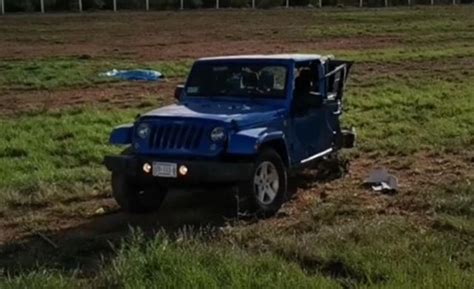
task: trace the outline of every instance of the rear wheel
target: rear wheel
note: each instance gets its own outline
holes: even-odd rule
[[[286,168],[279,154],[274,149],[264,149],[258,156],[255,162],[252,178],[246,182],[241,186],[240,191],[242,198],[241,207],[241,211],[245,211],[251,213],[255,213],[259,216],[267,217],[275,214],[287,198],[287,175]]]

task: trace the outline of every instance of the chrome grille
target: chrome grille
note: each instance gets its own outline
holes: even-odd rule
[[[167,123],[163,124],[158,124],[154,127],[153,132],[150,139],[150,148],[155,149],[169,150],[178,149],[196,149],[201,142],[204,131],[204,129],[202,126],[193,124],[175,123]]]

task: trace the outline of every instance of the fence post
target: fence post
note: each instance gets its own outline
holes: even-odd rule
[[[359,0],[359,7],[362,8],[363,6],[363,0]]]
[[[78,0],[78,8],[80,13],[84,12],[83,11],[82,0]]]
[[[411,6],[411,0],[408,0],[408,6]]]
[[[387,7],[388,7],[388,0],[385,0],[384,2],[384,6]]]
[[[180,10],[183,10],[184,8],[184,0],[180,0]]]
[[[434,4],[434,0],[431,0],[430,3],[433,7]]]
[[[45,13],[44,0],[40,0],[41,13],[45,14],[43,13]]]
[[[318,3],[318,7],[321,8],[322,8],[322,0],[319,0]]]
[[[149,11],[150,7],[150,5],[149,0],[146,0],[145,7],[146,5],[146,11]]]
[[[220,5],[219,0],[216,0],[216,7],[214,8],[219,9],[220,7],[220,6],[219,3]]]
[[[452,0],[452,4],[455,5],[456,5],[456,0]]]
[[[116,0],[113,0],[113,11],[116,12],[117,12],[117,4]]]
[[[255,9],[255,0],[252,0],[252,8]]]
[[[4,8],[5,3],[4,0],[0,0],[1,8],[1,14],[4,15],[5,13],[5,6]]]
[[[286,8],[289,8],[289,0],[286,0]]]

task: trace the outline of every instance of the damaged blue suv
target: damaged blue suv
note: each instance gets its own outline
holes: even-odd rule
[[[179,103],[153,110],[138,117],[133,123],[116,127],[110,135],[110,144],[127,146],[121,155],[105,156],[104,164],[112,173],[112,184],[113,196],[121,207],[128,212],[139,213],[158,209],[170,188],[187,186],[196,187],[231,185],[238,189],[240,199],[245,201],[245,210],[267,216],[276,213],[288,196],[288,179],[293,173],[317,162],[342,148],[353,147],[355,139],[354,132],[341,129],[339,119],[342,112],[343,89],[352,63],[334,59],[330,56],[292,54],[288,55],[250,55],[202,58],[195,62],[185,84],[177,87],[174,95]]]

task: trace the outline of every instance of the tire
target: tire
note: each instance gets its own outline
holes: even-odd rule
[[[127,212],[137,214],[146,213],[156,211],[162,204],[166,196],[166,189],[161,187],[144,186],[136,183],[134,179],[122,173],[112,173],[112,193],[115,200],[122,209]]]
[[[241,185],[239,190],[241,195],[239,205],[240,212],[255,214],[259,217],[268,217],[273,215],[279,210],[281,206],[288,198],[288,179],[286,167],[278,153],[272,149],[264,149],[256,158],[254,165],[252,178]]]
[[[137,214],[155,211],[160,207],[164,200],[167,192],[166,188],[160,187],[145,186],[140,184],[131,177],[127,176],[126,174],[113,172],[112,175],[112,195],[120,207],[127,212]],[[122,151],[120,155],[129,155],[133,154],[133,148],[129,147]]]

